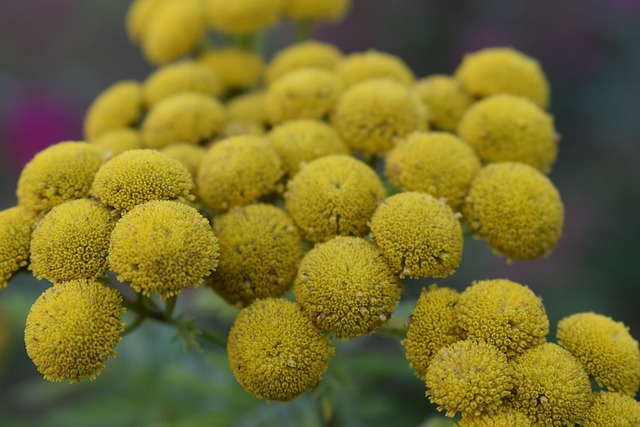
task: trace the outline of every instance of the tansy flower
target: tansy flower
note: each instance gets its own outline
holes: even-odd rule
[[[239,95],[230,99],[226,105],[227,115],[229,121],[234,122],[249,123],[263,126],[268,122],[266,110],[265,95],[264,91],[255,91]]]
[[[158,6],[168,0],[133,0],[127,10],[125,18],[126,30],[129,40],[138,44],[148,22],[150,17],[158,7]]]
[[[142,113],[144,100],[142,87],[140,83],[135,81],[121,81],[111,85],[100,93],[94,100],[85,114],[83,126],[84,135],[87,140],[92,140],[104,133],[111,130],[129,126],[136,123],[139,119]]]
[[[461,225],[451,209],[443,202],[426,193],[404,192],[387,198],[376,210],[371,219],[371,235],[376,244],[395,272],[399,273],[400,277],[447,277],[453,273],[461,261],[463,245],[463,238]]]
[[[459,210],[467,194],[472,180],[479,171],[481,167],[480,161],[471,147],[463,141],[451,134],[443,132],[414,132],[403,139],[388,153],[385,164],[385,174],[395,186],[403,190],[427,192],[437,198],[443,198],[452,209]]]
[[[207,150],[203,147],[187,143],[170,144],[159,151],[179,161],[189,172],[193,180],[196,179],[199,167],[206,151]]]
[[[398,139],[404,137],[412,132],[427,129],[427,121],[425,108],[415,95],[406,87],[399,83],[389,79],[373,79],[353,86],[342,95],[331,117],[333,124],[343,139],[352,149],[361,151],[367,154],[376,155],[385,153],[395,145]]]
[[[549,322],[542,301],[527,287],[505,279],[477,281],[463,291],[457,304],[456,308],[459,324],[469,337],[494,345],[508,356],[513,357],[533,347],[539,346],[545,342],[549,329]]]
[[[337,338],[348,339],[369,334],[389,319],[398,303],[400,298],[402,284],[373,244],[359,237],[339,236],[327,242],[317,245],[305,255],[300,264],[294,284],[294,293],[296,300],[320,329],[333,332]]]
[[[291,401],[306,391],[311,389],[320,381],[328,366],[329,358],[335,351],[328,336],[315,327],[311,321],[296,303],[281,299],[268,298],[258,301],[240,311],[229,333],[227,349],[230,368],[238,382],[251,394],[262,399],[280,401]]]
[[[265,29],[275,24],[280,18],[285,4],[285,0],[272,0],[268,1],[260,0],[236,0],[232,1],[224,0],[204,0],[203,3],[207,13],[208,21],[211,27],[222,34],[235,35],[249,35]]]
[[[369,231],[368,223],[377,206],[385,198],[385,189],[376,172],[364,163],[350,156],[344,155],[331,155],[314,160],[298,172],[288,183],[285,198],[286,208],[296,223],[312,242],[324,241],[339,235],[348,235],[363,236]]]
[[[505,255],[510,259],[533,259],[548,255],[556,244],[561,235],[564,218],[564,209],[559,193],[551,181],[535,168],[521,163],[505,162],[487,165],[480,171],[472,182],[463,209],[464,215],[475,234],[485,239],[494,252]]]
[[[429,364],[439,350],[464,338],[463,332],[458,323],[455,308],[460,295],[455,289],[445,287],[440,288],[433,284],[427,289],[423,288],[420,296],[411,315],[407,328],[407,337],[402,343],[406,351],[406,358],[410,361],[410,366],[420,379],[424,379]]]
[[[493,413],[503,406],[504,400],[508,397],[513,386],[512,369],[507,359],[506,355],[490,344],[468,340],[462,340],[441,348],[434,357],[427,369],[425,379],[429,400],[438,405],[438,411],[446,410],[446,416],[453,417],[459,411],[466,416],[479,416],[483,414]]]
[[[468,107],[472,104],[473,100],[470,95],[465,92],[462,87],[456,79],[450,76],[444,75],[432,75],[418,81],[415,86],[415,91],[419,98],[427,108],[431,124],[436,128],[450,132],[454,132],[457,128],[458,122]]]
[[[477,417],[465,415],[454,427],[536,427],[526,414],[506,407],[495,414],[488,414]]]
[[[546,343],[528,350],[513,360],[512,365],[514,369],[514,394],[511,403],[514,408],[528,415],[534,425],[555,426],[572,426],[583,419],[592,404],[592,392],[588,376],[578,361],[567,351],[554,343]]]
[[[55,284],[40,295],[31,308],[27,317],[24,337],[27,353],[45,379],[51,381],[62,381],[67,379],[72,383],[79,381],[87,376],[93,381],[102,371],[109,356],[115,356],[115,346],[121,339],[120,334],[125,327],[121,320],[125,310],[121,308],[122,298],[118,291],[93,280],[80,279]]]
[[[337,22],[342,20],[347,13],[351,2],[350,0],[287,0],[285,8],[285,12],[291,19],[299,21],[326,21]]]
[[[143,147],[142,137],[138,131],[130,128],[120,128],[108,131],[102,134],[93,140],[92,144],[98,147],[103,151],[106,158],[109,159],[128,150],[144,148]]]
[[[407,87],[412,86],[415,82],[415,77],[412,71],[404,62],[401,58],[391,54],[374,50],[367,50],[369,51],[353,53],[345,56],[339,64],[336,70],[338,74],[347,88],[362,82],[373,79],[386,78],[393,80]]]
[[[11,277],[22,267],[27,265],[30,252],[31,231],[36,218],[31,212],[24,207],[20,206],[16,206],[0,211],[0,290],[6,288]]]
[[[580,425],[584,427],[600,427],[604,426],[611,427],[634,427],[640,425],[640,403],[630,396],[619,393],[611,392],[595,392],[593,399],[593,403],[582,419]]]
[[[187,287],[198,287],[215,269],[218,263],[219,245],[208,220],[193,208],[179,202],[162,200],[155,200],[135,207],[118,221],[111,236],[108,259],[111,269],[117,274],[118,280],[128,282],[133,289],[147,296],[158,293],[162,300],[178,294]]]
[[[507,94],[492,95],[476,103],[467,110],[459,122],[458,129],[459,136],[470,144],[476,151],[481,159],[487,162],[516,161],[528,164],[544,172],[548,173],[557,156],[557,138],[552,117],[526,98]]]
[[[623,323],[615,321],[609,317],[589,312],[572,315],[561,320],[558,324],[557,336],[558,344],[565,348],[579,360],[589,375],[595,379],[600,387],[606,387],[609,391],[621,392],[631,396],[635,396],[640,385],[640,353],[638,342],[630,335],[629,330]]]
[[[343,57],[342,53],[338,48],[333,45],[313,40],[293,44],[277,52],[268,65],[265,71],[265,81],[268,87],[281,77],[292,71],[304,68],[318,68],[333,71]]]
[[[209,50],[198,57],[198,63],[215,73],[219,78],[224,88],[227,92],[233,90],[250,88],[256,86],[263,74],[264,65],[261,57],[255,53],[239,48],[229,47],[229,48]]]
[[[17,193],[18,205],[23,206],[34,213],[43,213],[55,206],[69,200],[88,197],[95,175],[106,159],[104,152],[100,148],[88,143],[67,141],[55,144],[46,148],[35,155],[22,169],[17,186]]]
[[[150,75],[144,82],[143,86],[146,104],[151,107],[167,97],[180,93],[187,92],[199,93],[210,96],[217,96],[221,94],[223,89],[222,84],[218,76],[205,67],[193,61],[183,61],[166,65],[159,68]]]
[[[239,136],[243,136],[247,135],[252,136],[264,136],[265,132],[264,126],[254,122],[232,121],[227,121],[220,133],[219,136],[220,139],[226,139],[230,137]]]
[[[154,150],[143,149],[139,150],[129,150],[111,159],[100,168],[96,174],[91,190],[91,195],[106,205],[116,209],[126,211],[131,209],[135,206],[151,200],[170,199],[189,199],[193,197],[190,193],[194,185],[188,170],[177,160],[172,157]]]
[[[37,278],[44,278],[52,282],[60,282],[75,279],[89,279],[96,278],[105,274],[107,270],[107,255],[110,235],[116,222],[116,218],[113,212],[96,201],[88,199],[80,199],[67,202],[52,208],[37,225],[33,231],[31,243],[31,262],[29,268]]]

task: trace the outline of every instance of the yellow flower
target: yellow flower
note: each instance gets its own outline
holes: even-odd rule
[[[312,40],[293,44],[277,52],[269,64],[265,71],[265,81],[268,87],[281,77],[294,70],[311,67],[334,71],[343,56],[342,52],[336,47],[330,44]]]
[[[44,213],[55,206],[69,200],[88,197],[93,180],[98,170],[106,160],[105,155],[101,149],[89,143],[65,141],[48,147],[35,155],[25,166],[21,172],[17,186],[17,194],[18,204],[35,213]]]
[[[108,131],[102,134],[93,140],[92,144],[100,148],[104,153],[106,158],[109,159],[128,150],[137,149],[141,149],[143,146],[142,137],[138,131],[130,128],[120,128]]]
[[[344,84],[348,88],[362,82],[373,79],[386,78],[393,80],[407,87],[415,85],[415,77],[412,71],[401,58],[391,54],[374,50],[367,50],[369,51],[349,54],[338,64],[337,70],[338,74],[342,79]]]
[[[393,273],[376,247],[371,243],[360,237],[338,236],[311,249],[301,261],[294,283],[294,293],[296,300],[320,329],[333,332],[337,338],[348,339],[366,335],[372,332],[390,318],[399,301],[403,283]]]
[[[197,182],[198,192],[204,203],[215,212],[224,212],[234,207],[247,205],[264,196],[276,190],[277,185],[283,174],[281,161],[275,149],[263,139],[257,136],[243,135],[228,138],[212,145],[205,154],[198,172]]]
[[[104,133],[108,131],[124,127],[135,124],[139,119],[142,113],[144,100],[142,87],[140,83],[135,81],[121,81],[111,85],[99,94],[94,100],[86,112],[83,125],[84,135],[87,140],[92,140]]]
[[[120,334],[125,326],[121,321],[125,310],[121,308],[122,298],[118,291],[93,280],[80,279],[55,284],[40,295],[31,308],[27,317],[24,337],[27,353],[45,379],[51,381],[62,381],[67,379],[72,383],[79,381],[87,376],[93,381],[105,367],[105,362],[109,356],[115,356],[115,346],[121,339]]]
[[[527,414],[534,425],[555,426],[572,426],[583,419],[592,404],[592,392],[588,376],[578,361],[567,351],[553,343],[547,343],[528,350],[512,361],[512,365],[514,369],[514,392],[511,404],[517,410]]]
[[[139,43],[151,16],[157,8],[167,0],[133,0],[127,10],[125,18],[126,30],[129,40],[135,43]]]
[[[513,162],[489,164],[481,170],[473,180],[463,208],[464,215],[475,234],[485,239],[495,253],[506,255],[509,259],[518,259],[525,260],[548,256],[561,236],[564,219],[564,209],[559,193],[551,181],[537,169],[525,164]]]
[[[375,171],[361,161],[346,155],[331,155],[314,160],[305,167],[288,182],[285,198],[286,209],[311,242],[326,241],[337,235],[347,235],[364,236],[369,230],[368,223],[377,206],[385,198],[385,189]]]
[[[385,153],[395,145],[397,140],[415,131],[426,130],[428,126],[425,108],[415,95],[401,84],[389,79],[373,79],[356,85],[344,92],[334,110],[331,118],[333,124],[343,139],[352,149],[361,151],[367,154],[377,155]]]
[[[104,275],[107,270],[107,255],[110,235],[116,222],[116,218],[113,212],[94,200],[88,199],[80,199],[66,202],[55,207],[45,215],[43,219],[37,223],[33,231],[31,243],[31,261],[29,269],[33,271],[34,276],[40,279],[44,278],[52,282],[60,282],[75,279],[92,279]]]
[[[280,18],[285,4],[285,0],[236,0],[232,1],[224,0],[204,0],[204,6],[206,10],[209,23],[215,30],[223,34],[234,35],[249,35],[265,29],[275,24]]]
[[[327,115],[336,104],[342,92],[342,85],[336,73],[318,68],[302,68],[288,73],[279,79],[267,89],[265,102],[268,119],[273,124],[278,124],[289,120],[305,118],[310,119],[321,119]]]
[[[640,403],[631,397],[620,393],[610,392],[594,392],[593,403],[590,408],[586,413],[580,425],[584,427],[600,427],[604,426],[611,427],[635,427],[640,425]]]
[[[467,416],[463,416],[459,423],[454,425],[454,427],[536,427],[530,419],[523,413],[510,408],[506,408],[493,415],[484,415],[479,417]]]
[[[26,208],[20,206],[16,206],[0,211],[0,290],[6,288],[11,277],[22,267],[27,265],[30,252],[30,246],[32,227],[36,219]]]
[[[463,245],[462,229],[457,217],[445,203],[426,193],[406,192],[389,197],[377,208],[371,219],[371,236],[394,271],[402,277],[446,277],[454,273],[461,260]]]
[[[221,94],[223,89],[222,84],[218,76],[205,67],[193,61],[188,60],[166,65],[159,68],[150,75],[144,82],[143,86],[145,98],[147,105],[151,107],[167,97],[180,93],[188,92],[199,93],[210,96],[217,96]]]
[[[230,99],[226,105],[227,114],[229,121],[253,124],[264,126],[267,122],[266,104],[265,100],[266,94],[262,91],[255,91],[239,95]]]
[[[527,287],[505,279],[478,281],[463,291],[456,307],[459,324],[469,337],[494,345],[511,358],[529,349],[543,344],[549,331],[549,322],[542,301]]]
[[[513,386],[512,369],[507,359],[506,355],[490,344],[468,340],[462,340],[441,348],[428,366],[425,377],[425,383],[427,387],[427,395],[430,401],[438,405],[438,411],[445,410],[448,417],[453,417],[459,411],[465,416],[479,416],[483,414],[490,414],[502,407]]]
[[[605,387],[609,390],[635,396],[640,386],[640,352],[638,342],[629,334],[629,328],[621,322],[617,322],[609,317],[590,312],[571,315],[561,320],[558,324],[557,336],[558,344],[570,352],[581,362],[587,373],[595,379],[600,387]]]
[[[489,162],[515,161],[528,164],[544,172],[549,172],[557,156],[557,138],[552,117],[526,98],[507,94],[498,94],[486,98],[474,104],[465,113],[458,124],[458,134],[474,148],[482,160]]]
[[[272,129],[267,137],[282,159],[285,173],[292,177],[299,171],[303,164],[328,155],[337,154],[349,155],[349,149],[331,126],[321,121],[305,119],[299,119],[286,122]]]
[[[91,190],[91,195],[96,198],[105,205],[124,211],[130,210],[135,206],[151,200],[168,199],[189,199],[193,197],[190,193],[194,185],[188,170],[178,160],[154,150],[142,149],[127,151],[111,159],[100,168],[96,174]]]
[[[158,292],[162,300],[178,294],[187,287],[197,288],[216,268],[218,263],[219,245],[208,220],[193,208],[179,202],[160,200],[155,200],[136,206],[118,221],[111,236],[108,259],[111,269],[117,274],[118,280],[129,282],[131,287],[138,292],[148,296]]]
[[[237,48],[230,47],[222,49],[209,50],[199,56],[197,60],[200,64],[216,74],[222,83],[226,91],[251,88],[257,85],[261,78],[263,73],[264,65],[261,57],[253,52]]]
[[[443,132],[416,132],[409,135],[401,141],[388,153],[385,164],[385,174],[395,186],[403,190],[427,192],[437,198],[443,198],[452,209],[456,211],[460,210],[469,189],[472,180],[479,171],[481,167],[480,161],[471,147],[454,135]]]
[[[456,79],[450,76],[444,75],[432,75],[418,81],[415,86],[415,92],[427,108],[430,117],[430,121],[434,127],[445,131],[454,132],[457,128],[458,123],[463,114],[473,101],[470,95],[465,92],[462,87]]]
[[[206,150],[204,147],[199,146],[188,143],[178,143],[169,145],[161,149],[160,152],[177,160],[188,170],[193,180],[196,179],[198,171]]]
[[[455,308],[460,295],[455,289],[445,287],[439,288],[434,284],[427,289],[423,288],[420,296],[411,315],[407,328],[407,337],[402,343],[406,351],[406,358],[410,361],[410,366],[420,379],[424,379],[428,366],[440,349],[464,338],[463,333],[458,323]]]
[[[227,121],[219,136],[220,139],[225,139],[230,137],[239,136],[243,136],[247,135],[252,136],[264,136],[265,132],[264,126],[254,122],[232,121]]]
[[[227,349],[230,367],[237,381],[251,394],[262,399],[280,401],[291,401],[306,391],[311,389],[320,381],[328,366],[330,356],[335,352],[328,336],[316,328],[297,303],[281,299],[268,298],[258,301],[240,311],[229,334]]]
[[[347,13],[351,4],[351,0],[288,0],[285,8],[285,12],[291,19],[299,21],[326,21],[337,22],[342,20]]]

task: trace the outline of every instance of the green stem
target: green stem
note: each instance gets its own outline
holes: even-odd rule
[[[132,323],[128,325],[126,325],[124,330],[121,334],[121,336],[125,336],[129,334],[135,330],[143,323],[146,318],[145,316],[138,315]]]
[[[376,332],[381,335],[398,339],[406,339],[406,328],[402,325],[392,320],[384,324],[379,327]]]
[[[210,342],[218,345],[224,348],[226,348],[227,344],[227,339],[223,336],[219,334],[212,331],[206,330],[200,330],[201,334],[200,335],[205,339]]]
[[[300,21],[295,23],[295,41],[298,43],[306,41],[311,39],[311,35],[313,23],[310,21]]]
[[[167,299],[165,307],[164,316],[167,318],[171,318],[175,309],[177,301],[177,295],[174,295],[174,296]]]

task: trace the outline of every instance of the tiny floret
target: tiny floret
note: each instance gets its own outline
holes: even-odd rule
[[[593,403],[585,415],[580,425],[584,427],[600,427],[604,426],[611,427],[636,427],[640,425],[640,403],[632,397],[621,393],[601,391],[594,393]]]
[[[470,416],[463,416],[459,423],[454,425],[454,427],[536,427],[525,413],[515,410],[507,406],[507,407],[494,414],[486,414],[478,417]]]
[[[281,77],[292,71],[299,69],[313,67],[333,71],[336,67],[343,56],[342,52],[337,48],[330,44],[320,42],[313,40],[293,44],[277,52],[269,64],[265,71],[265,82],[268,86],[272,84]]]
[[[415,91],[419,98],[425,105],[429,113],[429,117],[430,121],[435,128],[446,131],[453,132],[457,129],[458,122],[468,107],[472,104],[473,100],[471,96],[467,94],[457,80],[451,76],[443,75],[432,75],[418,81],[415,86]]]
[[[143,147],[142,137],[138,131],[131,128],[120,128],[108,131],[102,134],[93,140],[92,144],[102,149],[107,160],[128,150],[144,148]]]
[[[0,290],[6,288],[9,280],[21,267],[27,266],[30,253],[30,244],[33,225],[37,219],[30,211],[20,206],[16,206],[0,211]]]
[[[90,141],[108,131],[132,125],[139,119],[143,111],[144,99],[142,86],[139,82],[133,81],[121,81],[111,85],[100,93],[94,100],[86,112],[83,125],[85,138]]]
[[[386,78],[393,80],[407,87],[412,86],[415,82],[415,77],[412,71],[401,58],[391,54],[374,50],[369,50],[365,52],[359,52],[348,55],[338,64],[337,71],[346,87],[350,87],[358,83],[373,79]]]
[[[196,179],[198,171],[206,150],[204,147],[188,143],[178,143],[169,145],[161,149],[160,152],[177,160],[188,170],[194,181]]]

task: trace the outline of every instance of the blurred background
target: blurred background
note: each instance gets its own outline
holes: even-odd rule
[[[626,323],[635,339],[640,339],[640,13],[640,0],[566,0],[561,2],[478,0],[355,0],[349,17],[341,24],[316,26],[313,37],[336,44],[346,53],[373,48],[401,56],[420,78],[433,73],[452,73],[465,53],[491,46],[512,46],[538,59],[552,84],[551,110],[561,137],[560,155],[551,176],[565,202],[566,220],[562,239],[548,259],[509,264],[491,254],[483,242],[468,240],[459,272],[437,283],[463,289],[474,280],[504,277],[528,285],[543,298],[551,323],[551,340],[558,320],[575,312],[594,311]],[[227,366],[225,351],[203,344],[204,352],[184,352],[171,330],[148,322],[117,346],[118,355],[96,381],[73,384],[44,382],[25,353],[23,338],[24,322],[31,304],[48,285],[22,273],[0,295],[0,426],[317,426],[331,415],[335,426],[401,426],[436,425],[432,418],[437,412],[424,396],[424,385],[411,373],[397,338],[369,337],[339,344],[337,354],[322,385],[291,404],[265,403],[246,394],[236,383]],[[0,210],[15,205],[15,189],[20,169],[36,152],[57,141],[82,139],[81,126],[85,110],[100,91],[121,78],[143,80],[152,69],[125,36],[124,19],[128,0],[25,0],[18,2],[2,1],[0,22]],[[212,292],[194,292],[185,297],[194,316],[229,326],[233,313],[224,309]],[[291,41],[294,29],[286,22],[268,38],[268,56]],[[410,313],[412,301],[427,282],[408,282],[399,315]]]

